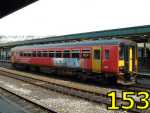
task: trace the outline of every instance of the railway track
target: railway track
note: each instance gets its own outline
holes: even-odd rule
[[[7,99],[12,101],[16,103],[15,104],[19,105],[24,111],[24,112],[29,113],[57,113],[53,111],[38,104],[33,102],[32,101],[22,97],[14,93],[9,91],[9,90],[2,88],[0,88],[0,93],[2,97],[7,98]]]
[[[134,91],[141,91],[142,89],[142,92],[144,88],[146,90],[150,89],[150,85],[140,84],[138,83],[129,87],[123,86],[122,85],[118,87],[121,88],[119,89]],[[1,67],[5,68],[9,69],[14,70],[11,66],[11,65],[6,65],[9,64],[10,64],[10,61],[9,60],[7,61],[0,61],[1,64],[3,62],[4,64],[1,65],[3,66]],[[138,77],[137,75],[138,79],[139,79],[143,78],[148,79],[150,80],[150,74],[146,74],[138,73]],[[111,88],[115,88],[117,86],[112,85],[114,86],[110,86]],[[96,84],[90,84],[96,86],[98,85]],[[42,73],[37,75],[41,76],[39,75],[44,74]],[[31,73],[33,74],[37,74],[37,73]],[[104,85],[103,87],[108,87]],[[25,72],[24,69],[23,72]],[[6,64],[5,66],[4,63],[5,64]],[[47,74],[46,76],[48,76]],[[102,83],[101,85],[103,85]]]
[[[98,87],[90,86],[89,87],[82,85],[78,84],[80,83],[75,83],[66,81],[62,82],[61,80],[51,79],[47,78],[47,81],[46,78],[42,79],[38,76],[28,73],[20,72],[13,70],[9,70],[4,68],[0,68],[0,76],[6,76],[15,79],[23,81],[40,87],[44,88],[48,90],[52,90],[57,92],[74,96],[94,102],[102,104],[110,105],[111,103],[111,98],[108,98],[106,94],[109,91],[105,90],[106,91],[100,89],[102,88]],[[120,97],[121,96],[117,96],[117,105],[125,104],[129,104],[127,102],[123,103]],[[136,87],[135,86],[133,86],[129,88],[126,88],[126,90],[132,90],[137,91]],[[137,108],[133,108],[133,109],[129,111],[134,112],[140,113],[142,111],[140,110],[135,109]],[[135,103],[137,104],[140,102],[136,100]],[[138,91],[143,90],[138,88]],[[134,87],[134,90],[133,88]]]

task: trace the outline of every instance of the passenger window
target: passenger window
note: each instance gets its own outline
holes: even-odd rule
[[[78,50],[72,50],[72,58],[80,58],[80,51]]]
[[[70,51],[69,50],[65,50],[63,53],[63,58],[70,58]]]
[[[43,51],[43,57],[48,57],[48,55],[47,51]]]
[[[86,58],[84,59],[90,58],[90,50],[83,50],[82,53],[82,58]]]
[[[41,57],[42,56],[40,51],[37,52],[37,57]]]
[[[23,52],[20,52],[20,56],[23,56]]]
[[[26,58],[27,54],[25,51],[23,55],[24,56],[25,56]]]
[[[31,52],[27,52],[26,54],[28,54],[25,56],[31,57]]]
[[[61,58],[61,51],[56,51],[56,58]]]
[[[105,59],[108,60],[110,56],[110,54],[109,50],[105,50]]]
[[[49,57],[54,57],[54,51],[50,51],[49,53]]]
[[[31,57],[31,53],[29,51],[27,54],[28,57]]]
[[[36,57],[36,51],[33,51],[32,53],[32,57]]]
[[[95,51],[94,49],[94,59],[100,59],[100,50],[96,49]]]

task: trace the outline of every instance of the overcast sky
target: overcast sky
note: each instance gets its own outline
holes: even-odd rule
[[[117,28],[133,26],[144,25],[150,25],[150,0],[39,0],[39,1],[32,4],[12,14],[1,19],[0,20],[0,35],[37,35],[41,36],[54,35],[59,35],[76,33],[94,31],[102,30],[107,29]]]

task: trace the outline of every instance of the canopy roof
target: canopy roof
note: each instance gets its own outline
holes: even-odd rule
[[[116,38],[129,39],[138,42],[146,42],[150,41],[150,25],[146,25],[144,26],[140,26],[124,28],[114,29],[99,31],[89,32],[73,34],[58,36],[48,37],[40,39],[36,39],[30,40],[21,41],[6,43],[0,44],[0,47],[11,47],[25,45],[42,44],[54,43],[72,41],[76,40],[78,41],[92,39],[92,40],[101,39],[107,39]]]
[[[37,0],[0,0],[0,18],[1,18],[9,14],[13,13],[13,12],[22,8],[36,1],[39,1]]]

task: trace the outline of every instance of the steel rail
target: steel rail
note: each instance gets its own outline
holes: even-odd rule
[[[10,96],[11,94],[14,98],[14,96],[19,98],[20,99],[32,104],[37,107],[44,111],[46,112],[44,113],[58,113],[54,111],[39,104],[32,101],[31,100],[24,97],[16,94],[16,93],[10,91],[2,87],[0,87],[1,90],[5,91],[5,93],[9,93]]]

